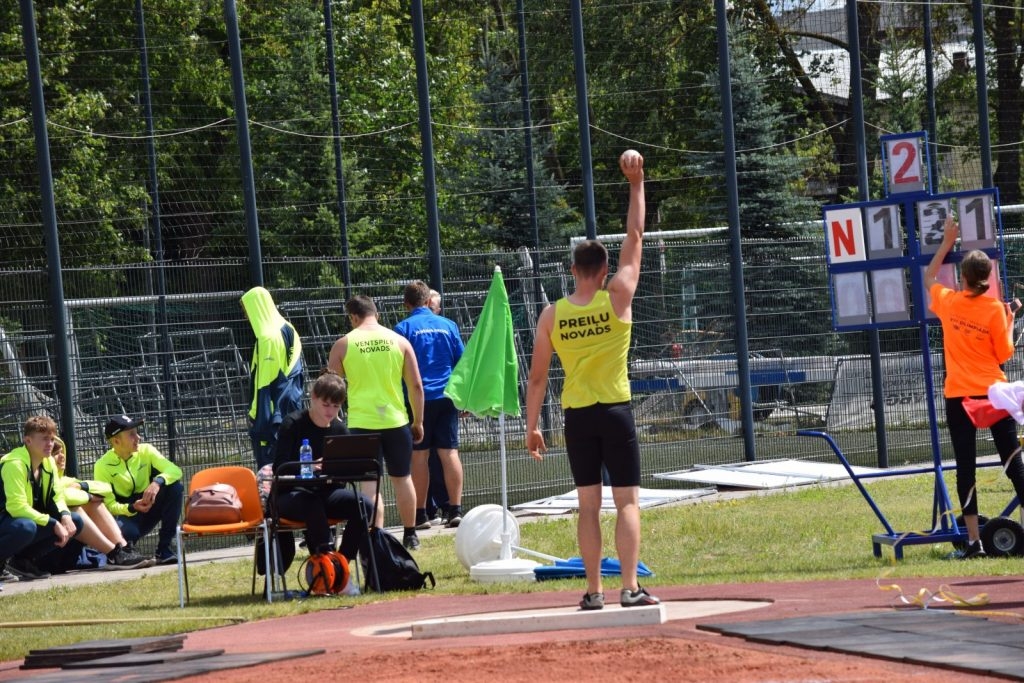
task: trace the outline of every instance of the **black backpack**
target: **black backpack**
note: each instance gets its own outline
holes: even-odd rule
[[[421,572],[415,560],[398,539],[383,529],[373,528],[368,532],[367,541],[372,550],[380,583],[375,578],[369,559],[368,549],[364,548],[360,554],[363,572],[369,589],[375,591],[416,590],[426,588],[429,580],[430,588],[437,586],[432,572]]]

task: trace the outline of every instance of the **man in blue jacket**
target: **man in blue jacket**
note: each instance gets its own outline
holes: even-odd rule
[[[409,341],[416,355],[424,390],[424,439],[413,446],[412,475],[417,498],[416,513],[417,529],[429,525],[425,507],[429,485],[429,470],[428,457],[432,448],[436,448],[442,467],[449,500],[445,523],[449,527],[457,527],[462,519],[461,502],[463,482],[463,471],[458,452],[459,411],[444,392],[452,371],[464,352],[464,346],[458,327],[452,320],[436,314],[429,307],[430,289],[423,281],[413,281],[404,288],[404,306],[410,314],[393,329]]]
[[[294,327],[279,313],[269,292],[264,287],[253,287],[242,296],[241,304],[256,336],[250,368],[251,401],[249,411],[250,431],[257,471],[265,465],[273,463],[278,428],[286,415],[301,410],[304,385],[302,350],[301,340]]]

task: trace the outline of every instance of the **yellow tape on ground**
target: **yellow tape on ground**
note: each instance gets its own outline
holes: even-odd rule
[[[969,611],[955,610],[955,613],[965,615],[980,617],[988,617],[992,616],[1001,617],[1008,617],[1024,621],[1024,615],[1018,613],[1012,612],[992,610],[983,610]]]
[[[918,590],[916,594],[909,595],[897,584],[882,584],[880,580],[886,576],[884,574],[876,580],[876,586],[882,591],[894,591],[898,593],[894,601],[902,604],[927,609],[931,603],[946,603],[958,607],[978,607],[987,605],[991,602],[987,593],[980,593],[969,598],[965,598],[954,592],[945,584],[940,585],[936,593],[923,587]]]
[[[988,605],[991,602],[987,593],[980,593],[970,598],[964,598],[951,590],[948,585],[941,585],[937,594],[939,600],[950,603],[959,607],[976,607]]]

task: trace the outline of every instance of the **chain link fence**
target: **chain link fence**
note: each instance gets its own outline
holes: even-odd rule
[[[244,169],[225,22],[220,5],[163,0],[68,3],[35,1],[59,233],[63,306],[54,311],[28,82],[17,6],[0,7],[0,449],[16,447],[25,417],[42,411],[59,418],[58,383],[70,378],[74,416],[79,474],[87,475],[103,450],[102,424],[121,411],[146,418],[145,436],[190,473],[212,464],[253,464],[247,433],[248,369],[254,339],[238,300],[253,283],[251,258],[258,246],[264,283],[301,336],[310,377],[325,364],[330,345],[348,330],[343,301],[357,291],[375,297],[386,326],[402,319],[401,288],[411,279],[430,279],[427,200],[413,36],[403,3],[241,3],[239,18],[253,166]],[[585,167],[568,3],[530,0],[519,32],[512,3],[426,3],[425,32],[445,312],[470,336],[496,264],[501,265],[509,291],[523,383],[539,307],[568,293],[570,239],[583,233],[588,198],[601,236],[620,232],[628,193],[615,161],[626,146],[646,155],[649,235],[634,313],[631,375],[645,486],[678,486],[654,475],[698,465],[742,462],[736,321],[747,324],[757,458],[833,459],[821,444],[795,435],[798,428],[828,428],[855,465],[874,465],[878,461],[866,334],[833,332],[819,206],[852,198],[857,175],[843,11],[806,3],[733,3],[734,91],[745,298],[739,307],[732,291],[712,6],[663,0],[640,3],[589,2],[581,9],[587,56],[589,165]],[[903,3],[861,3],[868,163],[872,196],[881,192],[877,137],[919,127],[926,113],[919,13]],[[937,8],[934,62],[940,96],[934,155],[937,192],[982,186],[968,14],[958,8]],[[917,328],[880,332],[889,465],[928,462],[932,456]],[[559,369],[555,366],[543,415],[552,451],[538,464],[523,449],[522,419],[508,420],[508,501],[515,504],[572,488],[560,436]],[[499,501],[498,424],[469,417],[461,422],[466,506]],[[1014,293],[1024,266],[1020,213],[1005,211],[1007,275]],[[61,377],[53,333],[60,313],[66,321],[71,378]],[[1006,91],[992,89],[995,110],[1011,111]],[[995,153],[1019,156],[1019,131]],[[246,174],[251,171],[256,210],[246,210]],[[1012,379],[1022,374],[1016,358],[1006,368]],[[247,229],[258,218],[258,245]]]

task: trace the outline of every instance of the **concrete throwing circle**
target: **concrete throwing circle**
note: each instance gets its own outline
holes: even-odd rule
[[[671,621],[692,619],[760,608],[772,604],[771,600],[680,600],[667,602],[653,606],[623,608],[617,604],[609,604],[602,610],[584,611],[572,606],[479,613],[376,625],[354,629],[351,633],[356,636],[424,639],[510,633],[520,633],[575,629],[607,628],[652,625]]]

